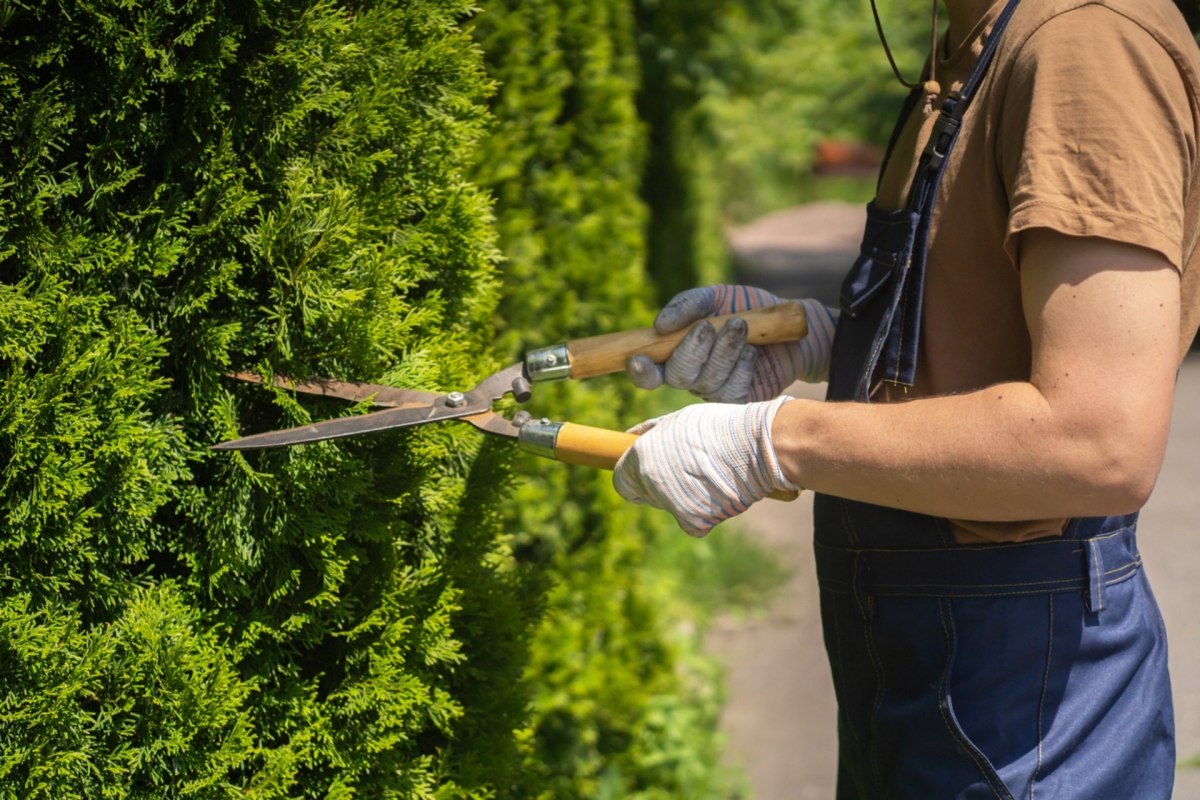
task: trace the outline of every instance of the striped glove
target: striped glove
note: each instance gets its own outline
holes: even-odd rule
[[[811,382],[827,380],[836,318],[834,311],[815,300],[800,300],[806,312],[809,334],[801,341],[756,347],[746,344],[747,326],[741,319],[730,320],[719,333],[709,324],[695,325],[665,364],[660,367],[647,356],[634,356],[627,362],[627,372],[634,384],[645,389],[652,389],[664,384],[691,391],[708,401],[738,403],[766,400],[776,396],[797,379]],[[674,332],[708,316],[758,309],[778,304],[782,300],[767,291],[747,286],[717,285],[690,289],[678,294],[661,309],[653,324],[659,333]]]
[[[641,436],[616,464],[613,481],[617,492],[627,500],[666,510],[673,514],[683,530],[692,536],[703,536],[718,523],[745,511],[750,505],[774,491],[798,489],[783,474],[771,441],[771,426],[779,408],[792,397],[784,395],[769,401],[745,405],[707,404],[689,406],[677,412],[645,422],[629,431]]]

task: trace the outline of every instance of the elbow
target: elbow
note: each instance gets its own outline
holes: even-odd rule
[[[1159,403],[1129,402],[1129,396],[1090,395],[1086,401],[1055,409],[1047,438],[1057,455],[1058,468],[1063,469],[1064,487],[1074,498],[1066,504],[1071,508],[1070,516],[1123,516],[1137,512],[1147,503],[1154,489],[1165,455],[1170,422],[1170,401]]]
[[[1089,493],[1096,498],[1096,510],[1089,515],[1121,516],[1137,512],[1147,503],[1151,495],[1157,479],[1157,470],[1130,468],[1128,464],[1107,470],[1103,480],[1095,481]]]
[[[1135,513],[1147,503],[1155,487],[1165,451],[1165,435],[1161,443],[1154,441],[1158,437],[1138,437],[1135,443],[1128,438],[1110,436],[1093,445],[1090,458],[1085,461],[1078,475],[1092,510],[1085,512],[1089,516],[1107,515],[1115,516]]]

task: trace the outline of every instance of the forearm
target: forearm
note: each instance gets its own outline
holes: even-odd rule
[[[1164,456],[1178,359],[1179,273],[1160,252],[1098,238],[1078,238],[1035,229],[1021,238],[1021,286],[1031,354],[1029,380],[998,384],[968,392],[895,403],[826,403],[806,400],[690,407],[655,421],[617,465],[614,481],[624,498],[669,510],[687,531],[700,535],[775,489],[800,487],[841,497],[963,521],[1006,522],[1124,514],[1140,508],[1150,494]]]
[[[865,502],[956,519],[1004,521],[1130,513],[1140,507],[1148,496],[1161,463],[1166,439],[1165,425],[1151,431],[1120,403],[1107,410],[1096,394],[1088,414],[1061,407],[1032,383],[1007,383],[964,394],[889,404],[831,403],[797,400],[784,404],[775,419],[771,435],[785,475],[803,488]]]
[[[791,402],[776,415],[771,433],[785,476],[804,488],[881,505],[958,519],[997,522],[1131,513],[1146,501],[1157,477],[1165,451],[1178,358],[1179,274],[1159,253],[1101,239],[1078,239],[1045,231],[1029,231],[1022,238],[1022,294],[1033,354],[1029,381],[999,384],[966,393],[892,404]]]

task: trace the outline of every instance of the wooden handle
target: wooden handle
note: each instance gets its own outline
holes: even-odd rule
[[[606,334],[568,341],[566,345],[570,357],[571,377],[581,379],[622,371],[629,356],[646,354],[657,363],[665,362],[692,326],[679,331],[668,334],[659,334],[652,328]],[[807,334],[807,324],[803,307],[799,302],[788,301],[763,309],[707,318],[718,331],[730,318],[740,317],[748,323],[748,342],[752,344],[768,344],[800,340]]]
[[[621,457],[637,439],[637,435],[572,423],[563,423],[558,433],[554,457],[560,462],[612,471]]]
[[[560,462],[612,471],[621,457],[637,439],[637,435],[572,423],[562,423],[557,435],[555,458]],[[790,502],[798,497],[800,492],[776,491],[767,496],[771,499]]]

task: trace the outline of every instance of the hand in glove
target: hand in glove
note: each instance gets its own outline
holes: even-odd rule
[[[692,405],[672,414],[644,422],[630,431],[641,436],[614,467],[614,487],[624,499],[666,510],[673,514],[682,529],[693,536],[702,536],[720,522],[745,511],[753,503],[778,490],[796,491],[797,487],[784,476],[772,444],[770,428],[780,406],[791,398],[785,395],[770,401],[741,405],[719,404]]]
[[[776,396],[797,379],[811,382],[827,380],[836,317],[833,311],[816,300],[800,300],[806,312],[809,334],[801,341],[755,347],[746,343],[747,327],[741,319],[730,320],[719,333],[708,323],[695,325],[663,366],[656,365],[649,357],[638,355],[628,360],[627,371],[633,383],[641,388],[652,389],[664,383],[677,388],[689,390],[708,401],[738,403],[767,400]],[[778,304],[782,300],[767,291],[746,286],[717,285],[690,289],[678,294],[661,309],[653,324],[659,333],[670,333],[709,316],[759,309]]]

